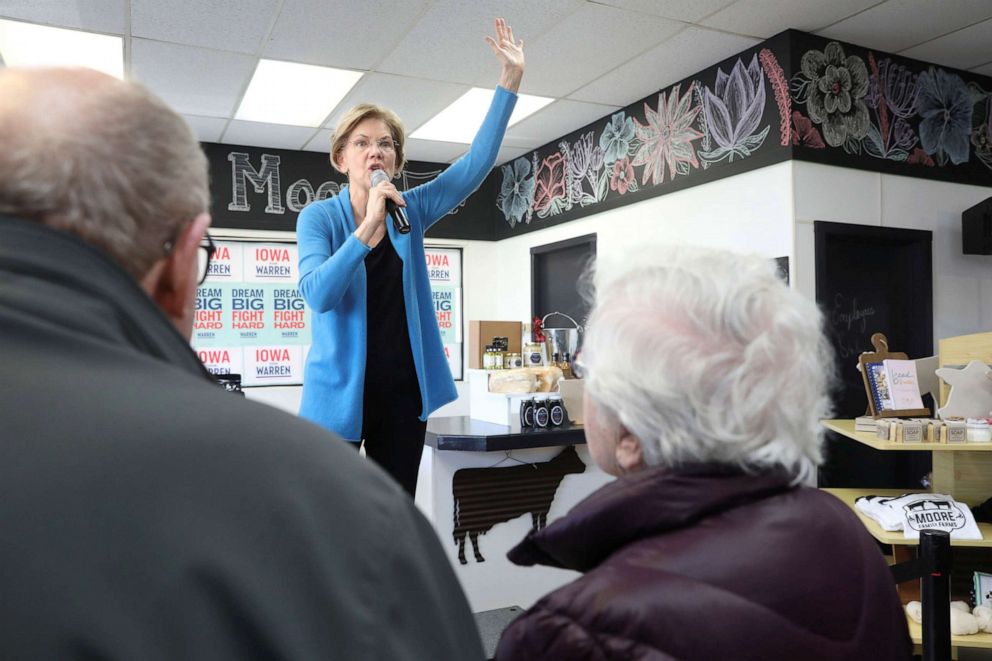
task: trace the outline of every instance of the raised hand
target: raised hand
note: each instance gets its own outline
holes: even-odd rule
[[[523,49],[523,40],[515,41],[513,35],[512,28],[501,18],[497,18],[495,23],[496,37],[486,36],[486,41],[502,64],[502,68],[499,85],[514,93],[518,91],[525,64]]]

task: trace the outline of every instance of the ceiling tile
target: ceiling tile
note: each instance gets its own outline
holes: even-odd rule
[[[131,0],[132,36],[190,45],[253,54],[257,54],[278,6],[278,0],[213,0],[206,2],[199,0]]]
[[[220,138],[227,123],[227,119],[215,117],[206,117],[191,115],[183,115],[183,119],[189,124],[196,134],[199,141],[204,142],[219,142]]]
[[[608,72],[679,32],[685,25],[672,20],[591,4],[567,17],[535,42],[527,44],[527,69],[522,87],[523,92],[547,96],[564,96],[584,86],[589,80]]]
[[[611,6],[622,9],[641,12],[688,22],[695,22],[727,6],[736,0],[666,0],[662,2],[655,0],[599,0],[599,4]]]
[[[503,146],[499,150],[496,161],[496,165],[499,166],[511,161],[532,151],[532,149],[527,148]]]
[[[699,22],[703,25],[745,35],[767,38],[784,30],[791,28],[807,31],[816,31],[879,3],[879,0],[740,0],[709,17]]]
[[[705,69],[758,43],[758,39],[698,28],[688,28],[671,39],[612,71],[573,93],[568,98],[585,101],[616,104],[625,106]]]
[[[330,154],[330,142],[333,131],[330,129],[321,129],[301,148],[306,151],[312,151]]]
[[[874,49],[894,53],[988,18],[992,16],[992,3],[988,0],[957,0],[953,2],[934,2],[930,0],[890,0],[818,31],[819,35],[860,45],[869,45]],[[990,50],[988,59],[992,59],[992,50]]]
[[[406,150],[407,160],[413,160],[440,163],[446,163],[451,162],[467,152],[468,148],[467,144],[411,139],[406,142]]]
[[[553,2],[535,2],[531,0],[437,0],[378,67],[379,71],[430,79],[492,87],[498,83],[499,63],[483,37],[494,34],[494,16],[503,16],[514,31],[514,37],[525,41],[528,71],[524,78],[522,92],[536,93],[529,88],[528,80],[534,61],[531,56],[530,45],[548,30],[584,4],[584,0],[557,0]]]
[[[278,149],[287,149],[298,150],[309,141],[316,130],[312,128],[272,124],[239,120],[232,120],[221,138],[224,143],[263,147]]]
[[[971,70],[980,74],[988,76],[992,76],[992,62],[991,62],[979,67],[974,68]]]
[[[132,77],[145,85],[181,113],[214,117],[229,117],[233,113],[254,70],[256,58],[246,55],[227,53],[136,38],[132,40]]]
[[[126,0],[90,0],[70,2],[63,0],[3,0],[0,4],[0,17],[8,18],[61,27],[123,35],[126,30]]]
[[[607,118],[620,107],[567,100],[558,100],[508,129],[504,143],[510,146],[530,147],[531,149],[544,145],[600,119]]]
[[[399,3],[392,0],[364,0],[358,3],[351,0],[286,0],[264,50],[264,57],[321,65],[364,70],[373,69],[403,37],[407,30],[414,25],[427,3],[423,0],[405,0]],[[440,42],[436,23],[431,38]]]
[[[334,110],[323,126],[333,128],[344,113],[357,104],[367,102],[384,106],[394,111],[401,118],[407,133],[414,131],[470,89],[468,85],[463,85],[418,79],[381,73],[369,73],[364,76]]]
[[[900,52],[901,55],[951,67],[966,69],[984,64],[992,60],[992,19],[971,26]]]

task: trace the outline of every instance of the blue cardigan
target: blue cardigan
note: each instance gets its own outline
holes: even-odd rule
[[[312,309],[312,344],[306,363],[300,415],[354,442],[360,441],[367,341],[366,278],[364,259],[371,250],[354,235],[356,226],[347,185],[337,196],[308,205],[298,216],[297,227],[301,295]],[[492,168],[517,96],[498,86],[489,110],[468,152],[433,180],[402,193],[411,227],[410,234],[397,234],[388,218],[386,224],[391,242],[402,261],[404,300],[411,347],[423,404],[420,420],[457,397],[438,328],[424,253],[424,232],[476,190]]]

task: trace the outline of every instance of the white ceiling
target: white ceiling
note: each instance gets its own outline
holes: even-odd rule
[[[361,0],[0,0],[0,17],[124,36],[126,73],[151,88],[187,118],[203,141],[328,152],[330,130],[343,110],[360,101],[372,101],[395,109],[411,132],[473,86],[495,86],[499,66],[482,37],[492,32],[493,17],[504,16],[524,43],[528,64],[521,92],[557,98],[555,102],[509,129],[498,160],[502,163],[549,142],[709,66],[789,27],[952,67],[992,75],[992,0]],[[366,74],[319,127],[305,128],[233,120],[259,57],[360,70]],[[466,145],[410,140],[408,158],[448,163],[464,153]]]

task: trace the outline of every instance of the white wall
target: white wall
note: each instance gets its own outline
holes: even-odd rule
[[[820,220],[933,231],[934,341],[947,337],[984,331],[992,329],[992,256],[963,255],[962,251],[961,212],[992,195],[992,188],[910,178],[794,161],[791,165],[794,173],[795,196],[797,287],[812,299],[815,292],[813,220]]]
[[[790,163],[781,163],[754,171],[590,216],[585,218],[494,243],[447,241],[443,244],[464,246],[465,319],[529,321],[531,308],[530,248],[592,233],[597,234],[597,254],[602,255],[615,254],[635,245],[650,243],[692,244],[755,252],[773,257],[792,256],[793,242],[792,172]],[[469,414],[467,391],[459,385],[460,400],[436,412],[435,416]]]

